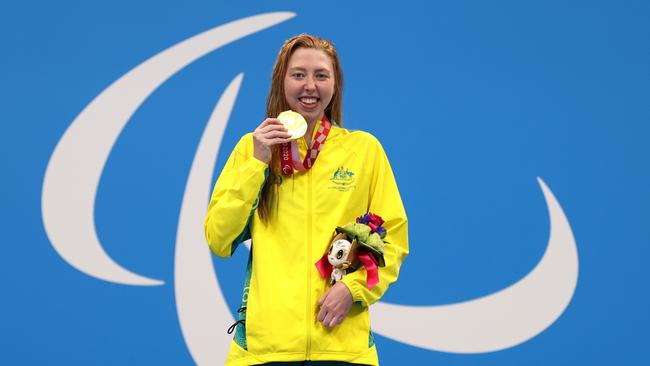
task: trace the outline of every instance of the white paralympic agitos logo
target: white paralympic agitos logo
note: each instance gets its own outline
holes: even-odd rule
[[[144,277],[125,269],[110,258],[99,243],[94,224],[94,206],[97,189],[105,163],[115,142],[132,115],[148,96],[169,78],[189,64],[224,45],[292,18],[295,13],[279,12],[248,17],[219,26],[174,45],[137,66],[105,89],[73,121],[58,143],[50,159],[44,179],[42,197],[42,213],[45,229],[54,249],[72,266],[93,277],[120,284],[145,286],[164,285],[163,281]],[[550,215],[550,235],[545,253],[534,269],[520,280],[508,287],[492,294],[465,302],[435,306],[407,306],[380,302],[372,306],[373,328],[377,333],[394,340],[425,349],[456,353],[481,353],[506,349],[526,341],[548,328],[566,309],[574,293],[578,277],[578,255],[571,229],[561,207],[548,187],[538,178]],[[178,318],[186,344],[197,364],[220,364],[225,357],[231,338],[222,329],[233,320],[220,288],[203,234],[202,222],[210,195],[213,170],[223,134],[243,78],[242,72],[229,84],[217,103],[201,138],[189,175],[180,212],[175,251],[174,279]]]

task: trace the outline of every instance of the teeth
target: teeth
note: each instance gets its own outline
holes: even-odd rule
[[[303,103],[308,104],[316,103],[317,99],[316,98],[312,98],[308,97],[306,98],[300,98],[300,99]]]

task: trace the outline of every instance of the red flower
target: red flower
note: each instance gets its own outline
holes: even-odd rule
[[[375,232],[379,226],[381,226],[384,222],[384,220],[379,216],[372,213],[368,213],[369,218],[370,216],[370,222],[366,225],[370,226],[372,232]]]

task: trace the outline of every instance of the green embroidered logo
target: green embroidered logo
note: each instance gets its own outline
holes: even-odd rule
[[[346,168],[342,166],[335,171],[330,179],[330,181],[334,184],[328,188],[332,189],[336,189],[341,192],[346,192],[354,187],[355,179],[355,173]]]

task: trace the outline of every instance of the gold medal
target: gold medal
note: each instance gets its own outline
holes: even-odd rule
[[[278,115],[277,119],[284,125],[288,132],[291,136],[291,139],[297,139],[301,137],[306,133],[307,129],[307,123],[303,116],[296,112],[290,110],[282,112]]]

